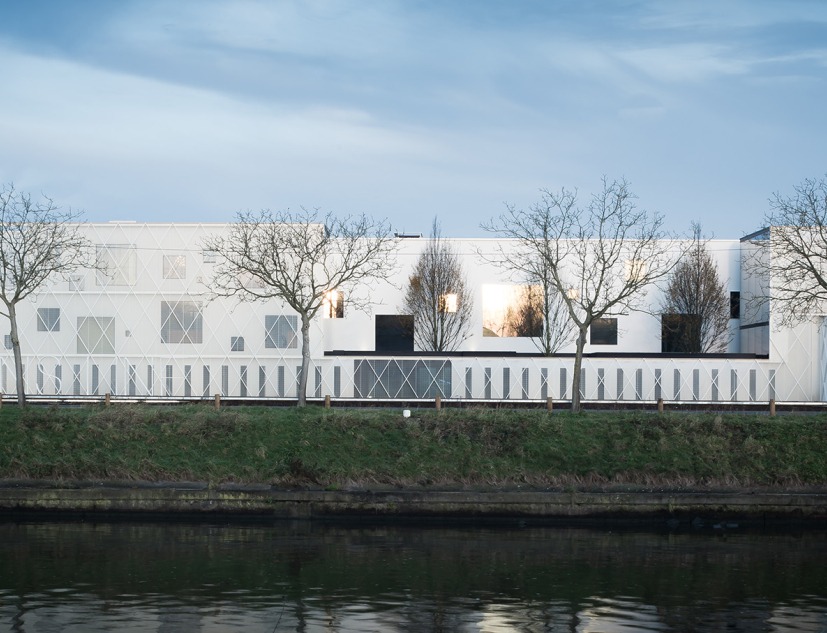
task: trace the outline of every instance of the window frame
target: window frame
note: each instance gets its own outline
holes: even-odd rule
[[[37,309],[37,332],[60,332],[60,307],[42,307]]]

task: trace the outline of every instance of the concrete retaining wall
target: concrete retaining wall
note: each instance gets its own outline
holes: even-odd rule
[[[349,517],[518,519],[665,518],[707,517],[753,519],[770,518],[827,520],[827,493],[745,492],[675,492],[485,491],[423,491],[419,490],[343,491],[309,490],[288,491],[274,489],[269,486],[208,485],[199,483],[129,484],[87,482],[60,486],[47,482],[0,481],[0,512],[43,511],[93,513],[159,513],[209,515],[229,514],[278,519],[324,519]]]

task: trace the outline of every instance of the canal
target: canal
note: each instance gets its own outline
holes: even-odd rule
[[[736,524],[698,525],[677,531],[558,527],[518,527],[295,522],[257,523],[83,522],[5,519],[0,525],[0,631],[51,632],[123,631],[128,632],[347,632],[462,632],[789,631],[827,632],[827,533],[822,529],[749,530]]]

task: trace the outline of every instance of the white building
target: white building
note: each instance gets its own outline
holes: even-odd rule
[[[111,394],[119,396],[201,398],[219,393],[232,398],[295,398],[301,355],[297,316],[280,301],[248,303],[212,298],[209,286],[217,255],[200,247],[206,235],[227,232],[227,224],[146,224],[115,222],[83,225],[107,271],[88,270],[67,281],[56,280],[18,307],[21,345],[28,394],[79,396]],[[352,309],[346,297],[314,321],[308,397],[387,398],[522,399],[570,399],[574,344],[551,358],[539,355],[531,337],[497,336],[496,324],[515,291],[506,273],[479,256],[494,249],[495,240],[450,239],[462,258],[474,296],[474,320],[469,336],[454,354],[419,353],[398,329],[405,284],[426,238],[400,239],[397,277],[374,285],[369,313]],[[767,401],[805,401],[821,399],[824,374],[818,328],[812,325],[774,332],[768,307],[745,311],[745,296],[755,294],[763,281],[742,278],[741,265],[753,242],[715,239],[707,245],[734,300],[728,353],[703,357],[662,354],[660,316],[644,313],[615,316],[594,328],[586,345],[582,389],[586,400]],[[0,358],[0,388],[5,395],[15,392],[14,367],[8,334]],[[656,307],[659,290],[653,287],[645,301]]]

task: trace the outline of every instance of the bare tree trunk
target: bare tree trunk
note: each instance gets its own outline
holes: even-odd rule
[[[576,343],[576,351],[573,371],[572,388],[572,402],[571,409],[572,413],[580,413],[581,409],[581,399],[580,395],[581,377],[581,372],[583,352],[586,340],[586,329],[580,327]]]
[[[18,406],[25,406],[26,402],[24,379],[22,359],[16,315],[16,308],[14,304],[8,304],[8,308],[10,325],[10,336],[12,344],[15,366],[16,385]]]
[[[301,314],[301,321],[302,347],[302,358],[301,372],[298,389],[298,406],[305,406],[309,371],[310,367],[310,317],[306,314]]]

